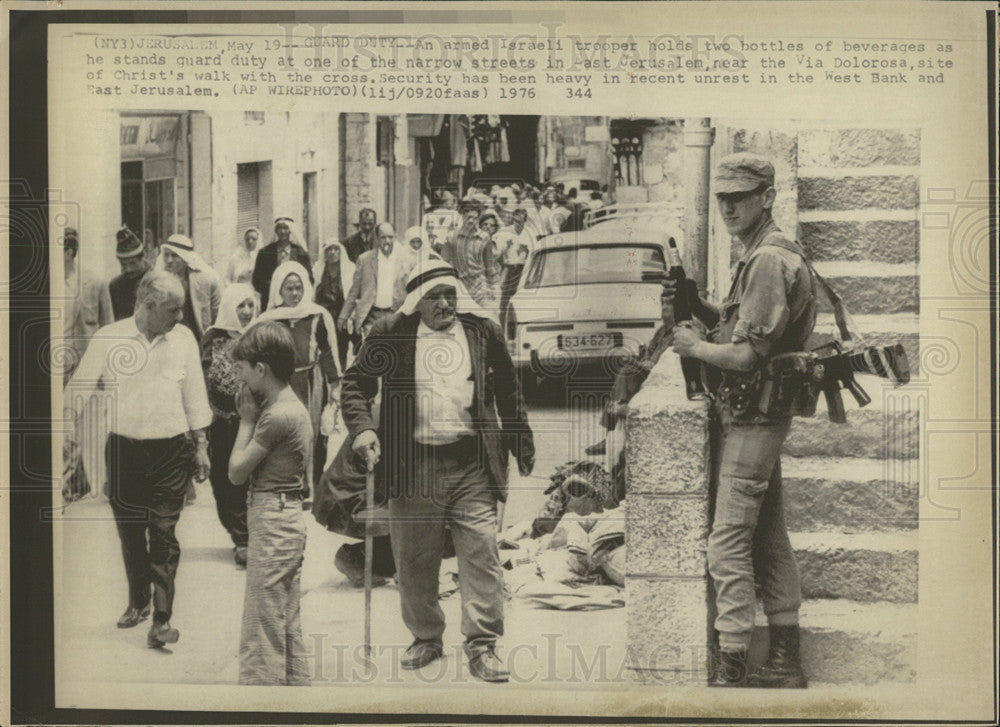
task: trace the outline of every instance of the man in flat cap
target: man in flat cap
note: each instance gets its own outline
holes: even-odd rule
[[[713,412],[721,443],[713,453],[719,463],[714,515],[708,545],[708,567],[715,586],[719,656],[710,686],[804,688],[807,684],[799,660],[798,612],[801,598],[798,571],[784,522],[779,455],[791,422],[790,417],[764,417],[752,402],[747,408],[729,394],[778,354],[804,350],[815,323],[816,309],[815,283],[801,248],[776,226],[771,213],[775,198],[774,169],[768,160],[748,152],[726,156],[718,163],[713,187],[726,229],[743,244],[744,252],[738,264],[711,342],[704,340],[691,328],[677,327],[673,347],[679,355],[699,359],[723,371],[723,382],[716,394]],[[755,574],[760,583],[769,626],[770,650],[765,664],[749,674],[747,655],[755,614]],[[713,311],[705,310],[701,316],[714,319]]]
[[[150,268],[145,255],[144,245],[135,233],[124,226],[116,232],[116,255],[122,273],[110,281],[108,285],[115,322],[134,315],[137,288],[141,279]]]

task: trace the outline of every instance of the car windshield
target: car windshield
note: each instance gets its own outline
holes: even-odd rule
[[[648,271],[664,271],[665,265],[662,249],[657,245],[651,244],[647,245],[623,243],[617,244],[583,245],[578,247],[560,248],[539,251],[535,256],[524,284],[524,288],[538,288],[564,285],[606,283],[616,283],[625,284],[642,282],[642,273]]]

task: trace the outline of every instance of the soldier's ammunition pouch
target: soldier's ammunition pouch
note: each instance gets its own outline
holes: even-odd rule
[[[740,372],[726,371],[722,373],[722,380],[715,393],[717,402],[735,419],[744,420],[758,416],[768,419],[777,419],[795,416],[814,416],[824,374],[824,368],[816,354],[807,352],[793,352],[774,356],[759,370],[752,372]]]
[[[809,352],[794,352],[777,355],[769,359],[762,372],[757,400],[759,411],[765,416],[771,418],[781,418],[795,416],[804,416],[809,417],[814,416],[824,374],[824,367],[816,354]]]
[[[722,371],[719,385],[715,392],[716,403],[725,410],[735,419],[744,419],[757,415],[757,396],[760,380],[760,371],[746,373],[730,371]]]

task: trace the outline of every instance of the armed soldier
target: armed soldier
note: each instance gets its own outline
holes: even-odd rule
[[[714,515],[708,546],[708,567],[715,587],[720,655],[710,686],[803,688],[807,684],[799,662],[798,612],[801,598],[798,571],[783,516],[779,454],[791,422],[790,416],[765,417],[755,405],[756,377],[772,357],[786,352],[803,351],[814,326],[816,314],[816,285],[799,244],[788,239],[774,223],[771,212],[775,197],[773,165],[754,154],[742,153],[722,158],[713,182],[721,216],[730,234],[738,238],[746,249],[736,269],[729,293],[719,309],[718,326],[711,342],[704,340],[691,328],[676,328],[673,347],[678,355],[698,359],[722,371],[722,383],[715,393],[714,417],[721,428],[720,445],[713,453],[719,463]],[[748,668],[747,655],[755,614],[755,568],[769,625],[770,649],[766,662],[751,674]],[[712,329],[716,312],[703,307],[695,312]]]

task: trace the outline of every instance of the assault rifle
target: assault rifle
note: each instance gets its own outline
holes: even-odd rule
[[[879,347],[871,346],[853,353],[844,353],[840,344],[835,340],[812,351],[819,357],[818,363],[822,368],[822,377],[820,385],[825,397],[830,421],[837,423],[846,423],[846,415],[840,390],[845,389],[851,392],[860,408],[870,403],[871,399],[862,387],[855,381],[854,372],[866,373],[890,380],[896,386],[903,385],[911,381],[907,356],[901,344]]]

